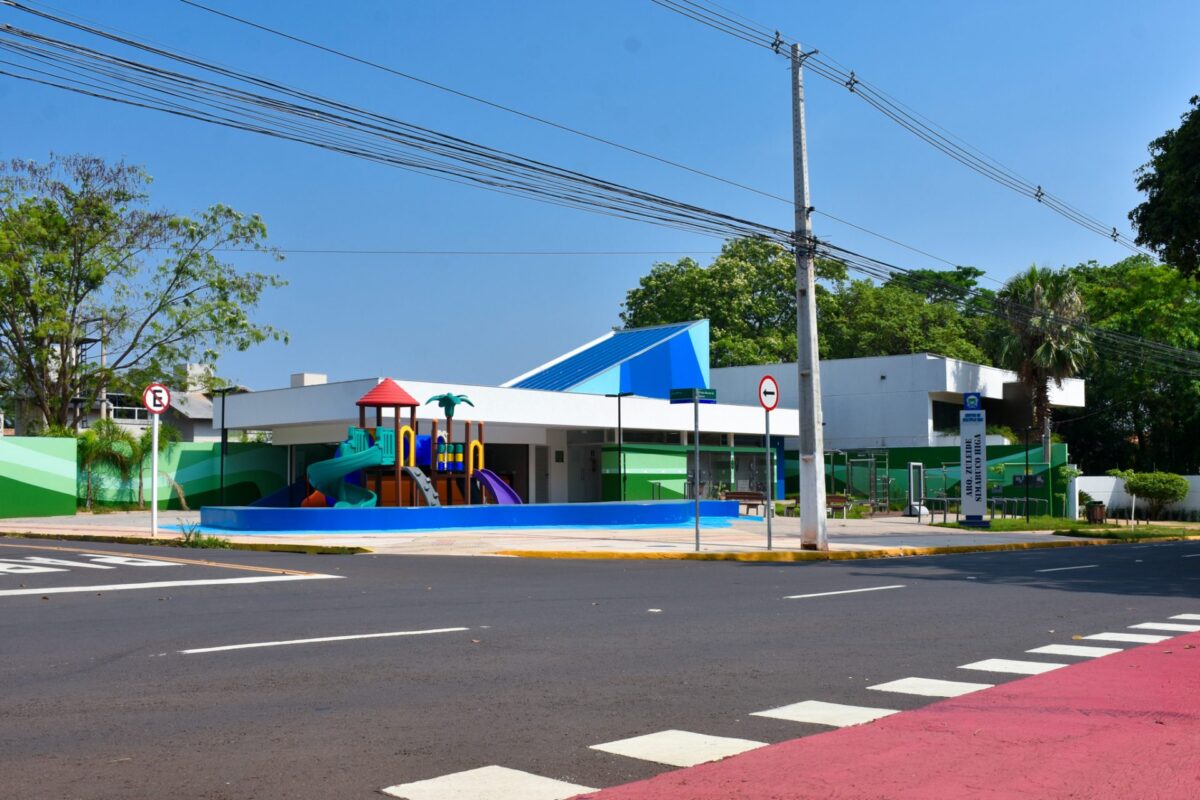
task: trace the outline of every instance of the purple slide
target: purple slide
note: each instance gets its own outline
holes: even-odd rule
[[[480,469],[473,472],[473,477],[490,491],[495,500],[496,504],[522,504],[522,500],[516,492],[495,473],[486,469]]]

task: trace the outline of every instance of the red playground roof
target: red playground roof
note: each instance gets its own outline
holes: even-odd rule
[[[417,401],[393,380],[388,377],[357,401],[356,405],[360,407],[416,407],[420,405]]]

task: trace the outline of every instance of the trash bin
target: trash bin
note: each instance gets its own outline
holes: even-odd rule
[[[1103,502],[1097,501],[1092,501],[1086,507],[1086,517],[1089,524],[1103,524],[1106,516],[1106,506]]]

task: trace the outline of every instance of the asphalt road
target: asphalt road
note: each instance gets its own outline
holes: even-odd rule
[[[0,792],[4,798],[369,798],[385,787],[494,764],[595,788],[658,774],[668,766],[589,749],[590,745],[671,729],[775,743],[829,728],[750,715],[806,699],[905,710],[937,699],[873,691],[867,686],[906,677],[1000,683],[1020,676],[960,669],[960,665],[991,658],[1073,663],[1079,658],[1026,654],[1044,644],[1112,644],[1074,641],[1072,637],[1128,628],[1200,609],[1200,542],[779,565],[729,562],[583,561],[385,556],[314,556],[55,543],[64,550],[40,550],[14,539],[0,539]],[[381,633],[414,634],[216,650],[212,648]],[[78,552],[79,548],[148,558],[147,564]],[[212,560],[230,565],[154,564],[164,558]],[[789,596],[885,587],[902,587],[795,599]],[[339,579],[284,574],[278,571],[314,572]]]

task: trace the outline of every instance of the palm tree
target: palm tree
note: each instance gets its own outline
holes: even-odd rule
[[[443,411],[447,421],[447,442],[452,441],[452,422],[456,406],[462,403],[475,407],[466,395],[462,394],[444,393],[445,394],[436,395],[427,400],[425,404],[429,404],[436,401]]]
[[[1082,324],[1085,320],[1083,302],[1077,285],[1069,271],[1034,267],[1010,279],[997,296],[997,304],[1009,323],[1008,330],[1001,334],[998,350],[1000,365],[1015,371],[1030,394],[1032,426],[1042,431],[1043,445],[1047,444],[1051,411],[1049,397],[1051,380],[1060,388],[1064,379],[1078,374],[1093,354],[1092,338]]]
[[[78,436],[78,458],[80,466],[86,474],[85,504],[87,509],[91,511],[94,501],[94,472],[100,468],[107,468],[116,473],[123,481],[129,478],[132,465],[131,453],[134,440],[130,433],[112,420],[102,419],[93,423],[90,428]]]
[[[137,501],[139,509],[144,509],[145,505],[144,496],[144,474],[146,462],[150,459],[153,447],[152,443],[153,433],[151,428],[147,427],[139,437],[130,439],[131,451],[130,467],[137,472]],[[182,437],[180,431],[173,426],[166,424],[160,424],[158,448],[160,454],[166,450],[170,444],[181,441]]]

